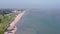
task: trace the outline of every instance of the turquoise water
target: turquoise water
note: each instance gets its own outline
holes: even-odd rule
[[[16,34],[60,34],[60,11],[58,10],[29,10],[31,11],[27,11],[22,18],[22,20],[18,22],[17,27],[18,30],[17,30]]]

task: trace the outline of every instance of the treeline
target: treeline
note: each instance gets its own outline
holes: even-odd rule
[[[0,9],[0,14],[3,15],[11,13],[13,13],[11,12],[15,10],[23,12],[25,9]]]
[[[0,14],[8,14],[12,12],[12,9],[0,9]]]

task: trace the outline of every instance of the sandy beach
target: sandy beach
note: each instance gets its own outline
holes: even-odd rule
[[[25,11],[21,12],[23,13],[18,14],[14,21],[9,25],[16,26],[17,22],[20,20],[23,15],[24,15]]]
[[[15,19],[10,25],[11,26],[16,28],[13,29],[15,30],[10,31],[13,33],[7,33],[8,31],[3,34],[15,34],[15,33],[17,29],[16,24],[17,26],[18,21],[20,21],[25,12],[24,10],[23,12],[18,14]],[[8,27],[10,28],[12,27]]]

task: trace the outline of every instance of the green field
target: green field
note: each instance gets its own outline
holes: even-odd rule
[[[9,26],[9,24],[13,21],[16,16],[16,14],[13,14],[9,16],[4,16],[0,15],[0,19],[2,19],[1,23],[0,24],[0,34],[4,34],[4,33]]]

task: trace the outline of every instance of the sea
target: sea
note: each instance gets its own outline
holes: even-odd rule
[[[48,9],[50,10],[44,9],[29,9],[31,10],[27,11],[26,12],[23,16],[21,20],[19,21],[17,25],[17,29],[16,34],[60,34],[60,10],[56,9]]]

